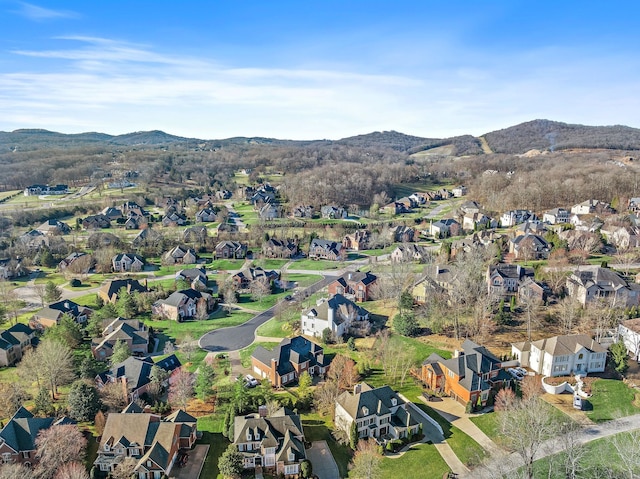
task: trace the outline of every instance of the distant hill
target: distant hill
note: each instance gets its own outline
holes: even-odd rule
[[[238,137],[215,140],[205,140],[176,136],[157,130],[116,135],[92,132],[77,134],[65,134],[39,129],[22,129],[11,132],[0,132],[0,153],[14,150],[27,151],[51,148],[58,149],[88,147],[107,148],[117,146],[150,149],[159,147],[200,148],[205,149],[247,145],[283,146],[292,148],[337,145],[368,149],[387,149],[410,154],[451,145],[455,156],[483,154],[479,138],[467,135],[441,139],[417,137],[394,131],[375,132],[334,140],[316,140],[302,141],[255,137]],[[494,153],[521,154],[533,149],[544,151],[573,148],[631,150],[640,150],[640,129],[623,126],[589,126],[568,124],[546,120],[536,120],[488,133],[483,136]]]
[[[555,150],[573,148],[598,149],[635,150],[640,149],[640,129],[617,125],[613,126],[590,126],[571,124],[546,120],[535,120],[486,134],[484,136],[491,149],[496,153],[521,154],[533,149],[543,150]]]

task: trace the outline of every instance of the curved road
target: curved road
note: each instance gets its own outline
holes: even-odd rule
[[[210,352],[233,351],[245,348],[254,342],[257,328],[274,316],[277,305],[259,314],[241,325],[214,330],[203,335],[198,342],[199,347]],[[299,294],[305,295],[310,295],[325,287],[339,276],[324,276],[323,280],[317,282],[303,290]]]

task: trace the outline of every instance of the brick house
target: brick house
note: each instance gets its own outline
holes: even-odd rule
[[[233,241],[223,241],[216,244],[214,255],[216,259],[242,259],[246,257],[247,251],[247,246],[239,242]]]
[[[135,254],[126,253],[122,253],[117,255],[112,258],[112,268],[114,272],[140,272],[144,267],[145,262],[143,258]]]
[[[371,233],[367,230],[358,230],[350,234],[345,235],[342,241],[343,247],[348,250],[358,251],[368,249],[371,237]]]
[[[95,358],[101,360],[105,360],[111,357],[116,341],[125,342],[133,355],[144,355],[148,353],[149,337],[149,332],[145,324],[139,320],[120,318],[106,320],[108,323],[102,331],[102,337],[93,339],[91,347],[92,353]]]
[[[32,347],[35,337],[36,331],[25,324],[17,323],[8,329],[0,332],[0,366],[4,367],[13,365],[21,359],[25,351]]]
[[[292,239],[280,240],[276,238],[271,238],[262,245],[262,254],[267,258],[289,258],[298,254],[299,249],[297,240]]]
[[[346,273],[328,285],[328,293],[331,295],[341,294],[348,298],[351,297],[358,302],[368,301],[369,300],[372,288],[375,284],[377,277],[369,272],[363,272],[357,271]]]
[[[273,387],[280,387],[295,382],[304,371],[308,371],[311,376],[323,375],[328,371],[329,361],[325,356],[321,346],[301,336],[283,339],[280,344],[271,351],[259,346],[255,349],[251,357],[252,369],[259,378],[268,379]]]
[[[215,301],[209,293],[199,291],[192,289],[187,289],[173,292],[168,298],[156,301],[152,306],[152,313],[163,318],[175,320],[179,322],[185,319],[196,317],[200,311],[203,314],[211,312],[215,305]]]
[[[79,323],[84,323],[93,312],[94,311],[89,308],[79,305],[71,300],[64,300],[51,304],[48,306],[35,313],[32,319],[34,323],[38,328],[56,326],[65,314],[67,314],[74,318]]]
[[[346,255],[346,251],[342,243],[328,240],[318,239],[316,238],[311,241],[308,257],[312,259],[323,259],[333,261],[342,261]]]
[[[169,251],[163,255],[162,260],[163,264],[171,265],[178,264],[195,264],[198,258],[196,251],[192,248],[187,247],[182,245],[178,245],[173,248]]]
[[[119,297],[120,291],[124,289],[126,293],[131,294],[135,292],[144,293],[148,291],[147,287],[135,279],[128,278],[126,279],[120,279],[110,280],[103,283],[98,292],[98,294],[104,302],[116,303]]]

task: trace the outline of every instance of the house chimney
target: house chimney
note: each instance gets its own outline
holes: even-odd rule
[[[66,309],[70,309],[70,303],[67,301],[65,301],[64,304],[63,304]]]
[[[259,417],[263,418],[267,417],[268,410],[266,405],[260,405],[258,409]]]
[[[362,389],[362,387],[361,383],[359,383],[354,386],[354,395],[356,394],[360,394]]]

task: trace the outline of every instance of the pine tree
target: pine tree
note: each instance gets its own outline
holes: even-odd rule
[[[349,437],[349,444],[352,450],[355,450],[357,446],[358,442],[358,437],[357,424],[355,420],[354,420],[351,425]]]
[[[113,347],[113,352],[110,361],[112,365],[118,364],[124,361],[131,356],[131,352],[129,347],[127,343],[121,340],[117,340]]]

